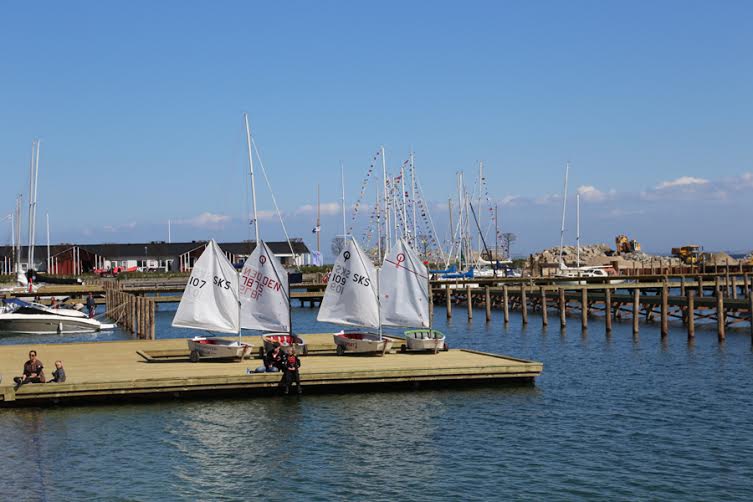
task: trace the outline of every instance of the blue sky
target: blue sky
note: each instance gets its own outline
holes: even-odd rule
[[[455,172],[462,169],[472,178],[477,160],[485,162],[490,195],[501,204],[504,228],[518,234],[518,253],[558,243],[561,182],[565,160],[572,161],[571,193],[582,186],[584,242],[611,241],[616,233],[631,232],[648,250],[665,251],[672,245],[695,242],[712,249],[744,250],[753,248],[750,212],[753,207],[753,96],[752,33],[753,2],[381,2],[377,5],[355,2],[123,2],[5,2],[0,3],[0,214],[10,213],[17,192],[26,194],[30,145],[35,136],[42,139],[38,213],[51,212],[53,241],[107,242],[166,239],[166,220],[173,219],[173,241],[213,237],[236,240],[247,237],[243,111],[250,113],[254,134],[290,231],[312,243],[313,216],[304,206],[315,202],[315,185],[320,182],[323,203],[339,200],[339,161],[345,162],[348,199],[354,199],[375,150],[384,143],[389,165],[395,169],[413,147],[426,192],[441,228],[446,198],[455,190]],[[335,214],[324,218],[323,238],[326,243],[338,230]],[[278,224],[263,219],[262,235],[274,240],[282,235]],[[261,189],[259,208],[273,209],[266,189]],[[7,227],[0,239],[10,240]]]

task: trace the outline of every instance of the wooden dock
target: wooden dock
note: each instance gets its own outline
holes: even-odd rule
[[[12,345],[0,347],[0,406],[8,407],[29,405],[82,404],[100,401],[135,400],[161,400],[178,398],[262,395],[278,394],[279,373],[246,374],[247,367],[252,370],[262,363],[258,358],[232,362],[206,362],[193,363],[183,360],[151,364],[144,355],[188,353],[185,339],[57,344]],[[313,355],[303,356],[300,374],[305,394],[313,393],[429,387],[464,386],[483,384],[530,383],[543,371],[542,363],[468,350],[455,349],[436,354],[404,353],[397,351],[383,357],[367,356],[336,356],[331,334],[302,335],[315,350]],[[37,350],[39,358],[45,365],[45,373],[49,379],[56,359],[62,360],[68,377],[66,383],[26,384],[15,392],[12,377],[19,375],[30,349]],[[244,337],[244,341],[260,346],[259,337]]]

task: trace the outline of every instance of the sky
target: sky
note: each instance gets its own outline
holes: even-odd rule
[[[375,152],[384,144],[388,168],[394,172],[411,152],[441,239],[447,232],[447,197],[455,195],[456,173],[462,170],[471,186],[480,160],[484,163],[490,204],[498,204],[502,229],[518,235],[512,253],[520,255],[558,244],[565,162],[571,162],[567,240],[574,242],[574,193],[582,193],[582,242],[612,242],[616,234],[627,233],[649,251],[666,252],[673,246],[695,243],[712,250],[744,251],[753,249],[753,68],[751,64],[753,4],[749,1],[571,2],[228,2],[0,2],[0,220],[13,211],[17,192],[28,198],[28,168],[32,139],[41,138],[38,241],[44,241],[44,213],[50,213],[52,242],[122,242],[166,240],[169,219],[173,241],[201,239],[240,240],[249,238],[248,168],[242,113],[249,113],[252,132],[290,236],[303,237],[312,249],[317,184],[324,207],[322,239],[325,255],[332,237],[340,232],[340,161],[344,165],[347,206],[354,204]],[[257,177],[262,238],[276,240],[284,236],[262,175]],[[10,225],[6,218],[0,242],[10,242]],[[368,225],[364,210],[355,225]]]

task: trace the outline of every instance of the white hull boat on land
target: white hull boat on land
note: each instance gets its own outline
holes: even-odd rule
[[[197,362],[201,359],[243,359],[251,356],[252,352],[252,346],[235,340],[231,340],[209,337],[200,337],[198,336],[188,340],[188,345],[190,352],[190,361]]]
[[[180,327],[238,334],[237,340],[200,336],[187,340],[191,362],[197,362],[203,359],[233,359],[242,358],[251,353],[252,346],[241,341],[240,332],[239,274],[232,265],[214,240],[211,240],[193,268],[172,323],[173,327]]]
[[[415,330],[410,330],[405,332],[406,345],[401,346],[401,351],[409,350],[412,351],[433,351],[435,354],[441,350],[447,350],[444,334],[434,329],[419,329]]]
[[[337,354],[342,355],[346,353],[374,353],[378,355],[383,355],[391,350],[393,343],[393,339],[385,337],[380,337],[379,333],[371,333],[367,331],[342,331],[333,335],[337,348]]]

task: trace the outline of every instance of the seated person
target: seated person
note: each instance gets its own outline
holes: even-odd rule
[[[34,349],[29,352],[29,360],[24,364],[23,371],[23,375],[20,377],[14,377],[14,381],[17,383],[17,389],[20,385],[28,383],[45,383],[45,377],[43,371],[43,365],[41,361],[37,359],[37,353]]]
[[[284,355],[281,349],[281,346],[279,342],[274,342],[273,347],[263,358],[263,365],[256,369],[255,372],[259,373],[268,372],[279,372],[282,368]]]
[[[61,360],[57,360],[55,363],[55,370],[52,374],[53,377],[50,383],[62,383],[66,381],[66,376],[64,368]]]

